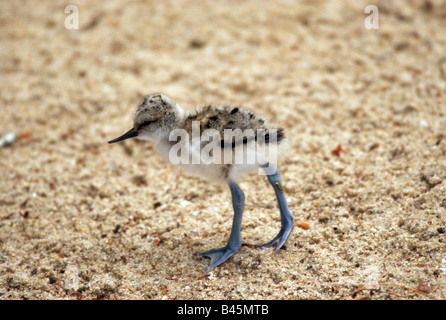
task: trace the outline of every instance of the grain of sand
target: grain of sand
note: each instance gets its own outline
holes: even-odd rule
[[[0,150],[0,299],[446,299],[446,159],[446,5],[444,1],[187,1],[116,1],[70,1],[79,8],[79,30],[67,30],[64,26],[66,1],[0,1],[0,134],[28,129],[31,134]],[[296,227],[283,250],[257,249],[252,246],[271,239],[281,226],[274,194],[264,176],[251,175],[240,183],[247,199],[242,229],[245,244],[237,254],[221,266],[204,272],[209,260],[192,254],[225,244],[231,226],[232,212],[228,188],[185,175],[159,159],[150,143],[133,140],[110,146],[106,142],[130,129],[132,114],[142,96],[156,92],[167,94],[186,108],[212,103],[238,105],[258,112],[285,127],[289,151],[279,161],[291,210],[302,227]],[[379,30],[364,28],[364,7],[374,3],[379,9]]]

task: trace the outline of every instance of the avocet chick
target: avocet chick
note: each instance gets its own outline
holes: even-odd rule
[[[173,100],[163,95],[158,94],[145,97],[138,107],[134,115],[133,128],[121,136],[108,142],[113,143],[136,137],[140,139],[153,141],[157,147],[161,155],[172,163],[183,167],[203,177],[226,183],[231,191],[234,213],[232,227],[228,242],[225,246],[202,252],[196,255],[210,257],[211,261],[207,269],[217,266],[226,261],[240,249],[242,242],[240,233],[245,200],[245,196],[237,183],[238,178],[243,174],[257,170],[266,175],[275,192],[280,212],[281,228],[278,234],[270,241],[255,247],[267,247],[275,245],[276,250],[280,249],[290,235],[294,225],[294,218],[287,204],[282,185],[282,180],[276,165],[278,153],[278,147],[282,145],[284,138],[284,129],[269,123],[261,116],[250,111],[236,107],[220,106],[209,106],[190,112],[186,112]]]

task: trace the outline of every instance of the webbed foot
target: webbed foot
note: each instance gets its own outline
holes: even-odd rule
[[[225,246],[220,248],[216,248],[211,250],[199,253],[196,253],[195,255],[208,257],[212,259],[209,265],[206,269],[207,270],[211,268],[215,267],[221,264],[227,260],[232,256],[239,250],[240,246],[236,247],[232,247],[228,245]]]
[[[261,248],[268,247],[275,245],[276,245],[275,250],[279,250],[283,245],[286,241],[290,234],[294,226],[294,222],[292,216],[290,216],[282,225],[282,226],[278,234],[270,241],[266,243],[254,246],[257,248]]]

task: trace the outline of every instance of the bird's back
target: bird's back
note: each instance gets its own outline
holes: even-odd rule
[[[248,110],[237,107],[223,106],[207,106],[196,110],[187,116],[183,125],[186,131],[191,135],[194,122],[198,125],[201,134],[207,130],[215,130],[220,135],[222,139],[221,143],[222,147],[234,147],[239,143],[248,143],[252,141],[261,141],[267,143],[274,143],[279,144],[284,138],[284,129],[268,122],[261,116]]]

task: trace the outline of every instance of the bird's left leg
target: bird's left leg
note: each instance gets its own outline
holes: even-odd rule
[[[283,189],[282,180],[280,176],[279,170],[275,164],[269,163],[265,164],[267,165],[262,166],[267,174],[268,179],[270,183],[274,189],[277,199],[279,207],[280,212],[281,224],[281,228],[278,234],[270,241],[264,244],[258,245],[255,247],[268,247],[276,244],[275,250],[278,250],[284,244],[292,230],[294,226],[294,218],[288,206]]]
[[[238,185],[234,182],[229,182],[229,187],[231,192],[232,198],[232,202],[234,210],[233,222],[231,231],[229,239],[226,246],[199,253],[195,255],[210,257],[211,261],[209,266],[206,269],[212,268],[219,265],[224,262],[237,252],[241,246],[242,242],[241,235],[241,228],[244,205],[245,197],[243,192]]]

